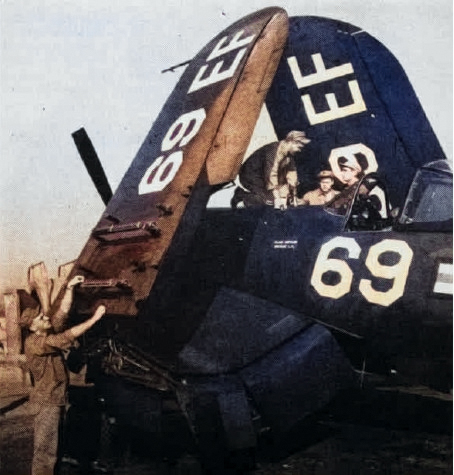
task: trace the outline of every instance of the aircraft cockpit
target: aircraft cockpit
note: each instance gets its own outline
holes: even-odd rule
[[[325,206],[326,211],[332,214],[346,216],[346,231],[374,230],[383,230],[389,228],[392,223],[391,209],[385,185],[375,172],[367,175],[355,185],[350,187],[343,191]]]

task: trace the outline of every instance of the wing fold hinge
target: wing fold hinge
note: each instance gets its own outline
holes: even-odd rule
[[[133,295],[133,289],[129,282],[125,279],[110,278],[112,279],[87,279],[78,287],[80,288],[79,292],[88,292],[91,294],[102,294],[104,298],[115,297],[121,295]]]
[[[94,229],[92,233],[93,237],[102,242],[114,242],[132,239],[145,239],[151,237],[159,237],[161,233],[160,229],[154,221],[140,221],[131,223],[112,224]]]

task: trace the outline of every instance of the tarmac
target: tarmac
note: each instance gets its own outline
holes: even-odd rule
[[[383,393],[378,396],[356,402],[347,410],[342,403],[314,425],[310,432],[296,433],[285,446],[286,450],[277,457],[268,457],[266,446],[250,475],[448,475],[453,473],[452,454],[452,402],[440,400],[434,405],[423,404],[411,408],[407,399],[402,400],[394,394]],[[33,437],[33,418],[27,398],[31,386],[17,369],[7,368],[0,362],[0,475],[29,475],[31,465]],[[111,475],[203,475],[196,457],[192,453],[181,454],[178,460],[152,459],[145,454],[130,449],[111,469]],[[70,465],[62,465],[60,475],[91,473]]]
[[[30,411],[29,403],[27,403],[30,386],[22,370],[16,366],[1,362],[0,365],[0,474],[5,475],[24,475],[30,472],[30,466],[32,457],[33,437],[33,417]],[[21,457],[16,457],[19,452]]]

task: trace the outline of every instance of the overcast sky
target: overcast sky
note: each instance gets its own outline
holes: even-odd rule
[[[25,286],[27,266],[44,260],[53,277],[58,266],[77,257],[103,210],[103,205],[79,157],[71,136],[75,130],[85,127],[103,164],[112,188],[116,188],[182,72],[161,74],[160,70],[191,58],[220,31],[247,14],[278,3],[256,0],[208,0],[153,2],[149,0],[121,1],[113,0],[0,0],[1,67],[0,180],[0,288]],[[452,0],[287,0],[279,3],[291,15],[315,15],[344,20],[362,28],[380,40],[401,62],[448,157],[452,161]]]

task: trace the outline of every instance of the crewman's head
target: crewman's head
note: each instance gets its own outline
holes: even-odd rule
[[[306,137],[305,131],[292,131],[288,133],[283,142],[285,144],[287,153],[291,154],[295,154],[301,151],[306,144],[310,143],[310,139]]]
[[[19,322],[20,326],[24,328],[28,328],[32,332],[46,332],[52,328],[51,322],[48,316],[43,313],[40,306],[32,308],[26,308],[22,313]]]
[[[318,175],[320,188],[324,194],[330,191],[334,183],[334,178],[333,173],[329,170],[322,170]]]
[[[340,165],[340,177],[341,181],[349,186],[357,182],[359,179],[362,172],[362,168],[358,163],[355,158],[350,158],[344,160]]]

